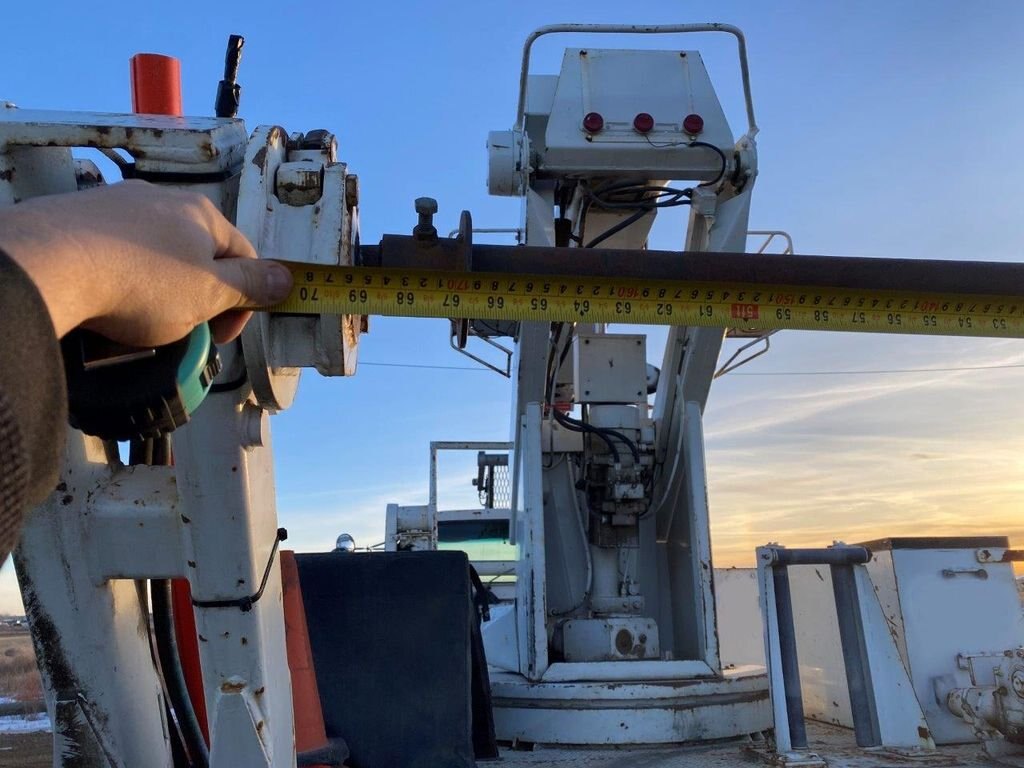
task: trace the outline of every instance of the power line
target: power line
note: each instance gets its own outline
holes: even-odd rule
[[[921,373],[970,371],[1003,369],[1024,368],[1024,364],[998,364],[998,365],[931,368],[884,369],[866,370],[845,370],[827,371],[823,370],[801,371],[782,371],[731,373],[725,374],[731,376],[804,376],[827,375],[864,375]]]
[[[732,376],[759,377],[782,376],[819,376],[842,375],[879,375],[970,371],[1024,368],[1023,364],[1003,364],[979,366],[965,366],[930,368],[912,368],[853,370],[768,371],[764,372],[732,372],[725,375]],[[359,361],[358,365],[397,368],[444,370],[487,372],[487,369],[481,367],[366,361]]]
[[[402,363],[380,362],[358,361],[358,366],[371,366],[401,368],[422,369],[453,370],[481,372],[486,372],[487,369],[480,367],[422,364]]]

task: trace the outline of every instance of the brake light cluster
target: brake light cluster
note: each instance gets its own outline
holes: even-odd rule
[[[605,121],[602,115],[597,112],[589,112],[583,117],[582,126],[588,134],[596,134],[604,129]],[[704,127],[704,120],[699,114],[691,113],[684,118],[682,124],[683,132],[693,137],[700,134]],[[633,119],[633,129],[641,134],[647,134],[655,128],[655,119],[650,113],[640,112]]]

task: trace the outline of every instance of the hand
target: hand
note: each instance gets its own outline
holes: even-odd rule
[[[260,260],[246,238],[203,196],[134,180],[86,191],[41,197],[0,209],[0,248],[18,263],[35,282],[49,310],[58,338],[79,325],[131,346],[157,346],[178,340],[209,319],[215,341],[226,342],[238,336],[252,312],[244,310],[275,303],[286,297],[293,282],[289,271],[277,262]]]

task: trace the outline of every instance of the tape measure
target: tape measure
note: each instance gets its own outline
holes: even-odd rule
[[[286,301],[269,308],[271,312],[298,314],[348,314],[410,317],[555,322],[587,322],[722,327],[757,330],[781,329],[1014,338],[1024,338],[1024,296],[912,293],[881,290],[733,283],[709,283],[621,278],[466,272],[368,267],[328,267],[283,261],[293,274],[295,286]]]
[[[183,339],[161,347],[140,349],[117,344],[97,334],[79,329],[65,336],[62,345],[69,404],[69,420],[72,426],[86,433],[106,439],[123,440],[154,438],[169,433],[186,423],[202,402],[221,366],[208,325],[204,323]]]

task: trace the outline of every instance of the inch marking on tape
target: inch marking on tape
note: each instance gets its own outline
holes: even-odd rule
[[[289,297],[269,311],[292,314],[347,314],[439,318],[557,322],[593,322],[727,327],[757,330],[783,329],[1015,338],[1024,338],[1024,297],[959,294],[927,294],[878,290],[735,283],[710,283],[622,278],[457,272],[367,267],[328,267],[286,262],[296,281]]]

